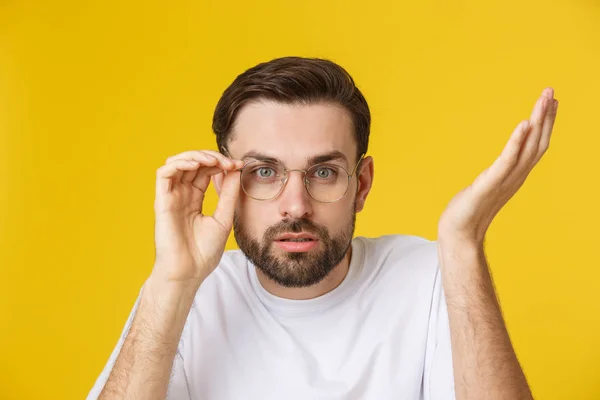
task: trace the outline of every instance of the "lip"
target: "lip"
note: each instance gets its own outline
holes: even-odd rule
[[[316,236],[306,232],[301,232],[299,233],[286,233],[279,235],[273,240],[278,241],[293,239],[310,239],[317,242],[318,238]]]
[[[287,241],[279,241],[275,241],[275,245],[281,249],[287,252],[292,253],[302,253],[311,251],[319,246],[319,241],[315,240],[301,242]]]

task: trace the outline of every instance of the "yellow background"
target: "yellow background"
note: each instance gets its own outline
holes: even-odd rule
[[[284,55],[320,56],[337,61],[351,72],[371,104],[373,120],[370,154],[375,158],[376,180],[365,211],[358,218],[357,235],[408,233],[435,239],[437,219],[450,198],[496,158],[516,124],[527,116],[544,86],[553,85],[561,105],[550,150],[520,192],[500,214],[489,232],[488,254],[513,341],[538,399],[600,399],[600,263],[598,259],[600,110],[600,3],[592,0],[478,1],[186,1],[4,1],[0,1],[0,359],[0,399],[83,399],[108,358],[153,261],[153,204],[155,171],[168,156],[189,149],[216,148],[210,127],[213,109],[221,93],[237,74],[256,63]],[[207,208],[214,209],[216,196],[212,193]]]

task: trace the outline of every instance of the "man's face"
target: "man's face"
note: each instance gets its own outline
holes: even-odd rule
[[[287,182],[277,196],[269,200],[256,200],[241,192],[234,220],[234,234],[240,248],[249,260],[273,281],[285,287],[303,287],[313,285],[321,281],[345,257],[353,236],[356,210],[357,178],[351,177],[346,193],[337,201],[332,203],[320,202],[311,197],[304,185],[303,173],[299,171],[288,172]],[[287,105],[269,101],[247,104],[238,115],[228,147],[231,156],[248,162],[264,156],[277,159],[288,169],[307,169],[324,161],[313,158],[337,153],[337,157],[328,160],[327,164],[341,166],[350,174],[356,164],[356,142],[348,112],[340,107],[326,104],[306,105]],[[250,158],[245,156],[250,153],[255,155]]]

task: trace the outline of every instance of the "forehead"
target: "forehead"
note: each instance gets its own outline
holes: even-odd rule
[[[290,164],[303,164],[309,157],[337,150],[343,153],[350,163],[354,160],[356,151],[356,144],[350,115],[343,107],[331,104],[323,103],[306,105],[290,104],[284,104],[272,101],[261,101],[250,103],[244,106],[238,114],[228,146],[233,157],[240,157],[249,152],[254,151],[278,158]]]

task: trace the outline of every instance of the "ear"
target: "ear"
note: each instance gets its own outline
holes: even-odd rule
[[[356,196],[356,207],[355,211],[358,213],[363,209],[368,195],[372,186],[373,182],[374,174],[374,162],[372,157],[368,156],[363,159],[359,168],[357,179],[358,186]]]
[[[218,196],[220,196],[222,186],[225,176],[223,172],[220,173],[212,176],[211,175],[211,180],[215,187]]]

